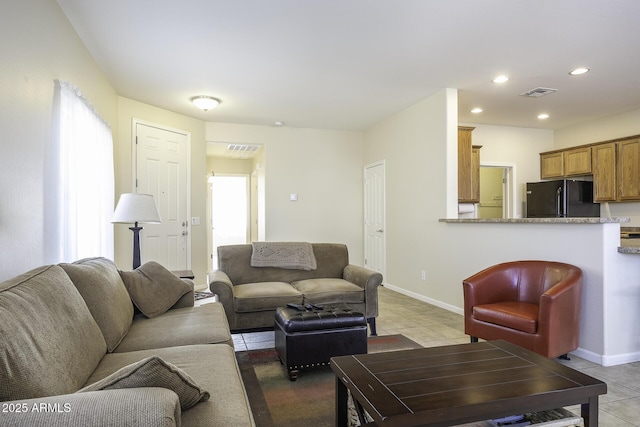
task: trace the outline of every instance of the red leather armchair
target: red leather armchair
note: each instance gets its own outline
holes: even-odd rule
[[[583,276],[580,268],[569,264],[546,261],[512,261],[492,266],[463,280],[465,333],[471,336],[472,342],[480,338],[487,340],[503,339],[547,357],[551,358],[565,355],[578,347],[579,333],[579,326]]]

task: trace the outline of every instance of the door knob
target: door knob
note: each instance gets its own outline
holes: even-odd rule
[[[188,232],[187,231],[183,231],[182,234],[184,236],[188,235]]]
[[[375,231],[378,233],[382,233],[385,231],[382,229],[380,229]]]

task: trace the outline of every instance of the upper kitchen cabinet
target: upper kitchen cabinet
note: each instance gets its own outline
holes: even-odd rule
[[[636,137],[617,142],[617,165],[616,169],[617,173],[618,192],[618,196],[617,200],[622,201],[636,201],[640,200],[640,138]]]
[[[547,179],[560,178],[564,177],[564,156],[562,151],[553,151],[555,152],[540,153],[540,171],[541,179]]]
[[[540,169],[541,179],[553,179],[589,175],[592,173],[591,148],[589,145],[576,148],[540,153]]]
[[[615,201],[617,192],[616,183],[616,142],[610,142],[608,143],[599,144],[591,146],[591,154],[592,162],[594,201],[599,202]]]
[[[479,152],[480,146],[472,146],[472,131],[476,128],[460,126],[458,128],[458,201],[461,203],[475,203],[479,202],[479,167],[480,163],[479,156]]]
[[[591,175],[592,171],[592,158],[591,160],[592,152],[590,146],[584,146],[566,150],[563,151],[564,168],[564,177]]]

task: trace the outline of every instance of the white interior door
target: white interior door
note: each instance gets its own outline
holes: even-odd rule
[[[250,212],[249,187],[250,181],[248,175],[215,175],[210,179],[211,189],[211,200],[212,252],[213,268],[217,268],[217,246],[248,243],[250,235]]]
[[[134,122],[136,147],[136,192],[153,195],[159,210],[162,224],[140,224],[143,228],[140,235],[141,251],[141,262],[156,261],[170,270],[182,270],[191,268],[190,258],[189,215],[188,202],[189,194],[188,171],[189,133],[163,128],[159,126]]]
[[[364,217],[365,227],[365,265],[366,267],[379,272],[385,277],[386,269],[386,250],[385,227],[385,166],[384,162],[378,162],[365,167],[364,193],[365,195]]]

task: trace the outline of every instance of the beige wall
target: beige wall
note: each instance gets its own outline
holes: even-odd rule
[[[385,283],[400,287],[413,294],[420,294],[452,304],[459,299],[451,295],[451,289],[438,281],[436,272],[442,268],[440,255],[442,242],[433,239],[432,230],[440,225],[437,219],[446,217],[449,203],[448,188],[457,186],[457,170],[447,166],[448,147],[455,144],[457,152],[457,123],[448,123],[448,104],[452,102],[451,95],[444,90],[439,93],[375,125],[365,133],[364,163],[368,164],[384,160],[386,169],[386,225],[385,229],[387,261]],[[427,271],[427,281],[421,281],[421,270]],[[454,193],[454,204],[457,197]]]
[[[47,145],[51,138],[51,114],[55,79],[68,81],[78,87],[101,115],[112,127],[115,142],[117,139],[117,95],[87,51],[55,1],[45,0],[3,1],[0,17],[0,127],[0,145],[2,152],[0,158],[0,281],[45,263],[44,242],[43,170],[45,166]]]
[[[263,144],[263,165],[265,192],[264,208],[265,240],[273,241],[284,240],[298,240],[316,242],[338,242],[348,244],[351,263],[363,265],[363,186],[362,133],[356,132],[231,124],[221,123],[206,123],[206,140],[217,142]],[[288,196],[293,193],[298,195],[298,202],[291,202]]]
[[[206,183],[206,144],[204,135],[205,129],[204,122],[123,97],[118,97],[118,143],[115,150],[116,178],[116,198],[120,193],[133,191],[132,176],[132,121],[136,119],[179,130],[190,132],[190,165],[191,169],[190,184],[191,193],[190,198],[190,217],[200,217],[202,223],[198,226],[191,226],[191,266],[194,273],[196,286],[201,287],[205,284],[208,271],[206,213],[207,188]],[[115,263],[122,268],[130,268],[132,256],[132,239],[131,232],[126,225],[115,225]]]
[[[254,168],[254,163],[252,159],[233,159],[210,156],[208,156],[207,161],[206,172],[209,174],[213,173],[218,174],[251,174]]]

